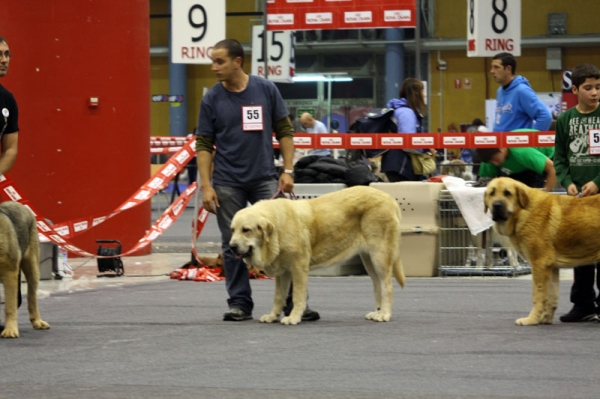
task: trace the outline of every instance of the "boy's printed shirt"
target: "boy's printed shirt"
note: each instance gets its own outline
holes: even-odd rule
[[[570,165],[583,165],[597,162],[598,156],[589,155],[589,129],[600,129],[600,113],[598,110],[591,114],[580,114],[571,118],[569,121],[568,130],[568,140],[571,153],[569,160]]]

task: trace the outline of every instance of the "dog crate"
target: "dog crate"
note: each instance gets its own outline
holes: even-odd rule
[[[357,255],[344,262],[325,268],[323,268],[309,271],[309,276],[332,277],[354,275],[361,275],[366,274],[366,271],[359,256]],[[345,184],[334,183],[328,184],[310,184],[294,184],[294,193],[298,199],[309,199],[318,197],[322,195],[341,190],[347,187]]]
[[[475,236],[472,235],[456,203],[448,190],[441,190],[439,196],[438,207],[440,227],[439,248],[439,276],[517,276],[531,273],[531,268],[527,261],[519,256],[513,249],[505,246],[506,238],[500,237],[492,228]]]
[[[399,182],[395,183],[371,183],[370,187],[384,191],[393,197],[401,208],[402,218],[402,236],[400,251],[405,277],[433,277],[438,275],[438,242],[439,238],[438,203],[439,192],[445,186],[441,183],[425,182]]]

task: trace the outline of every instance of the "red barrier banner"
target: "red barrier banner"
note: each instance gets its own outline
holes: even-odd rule
[[[502,134],[498,133],[472,133],[473,137],[473,148],[497,148],[501,147],[502,143],[503,143]]]
[[[407,136],[410,138],[409,144],[409,148],[438,148],[438,140],[441,135],[435,134],[429,134],[425,133],[423,134],[411,134]]]
[[[267,0],[267,30],[311,30],[324,29],[328,30],[345,29],[416,27],[416,0]]]
[[[334,134],[326,134],[328,135],[322,134],[318,139],[319,144],[322,148],[341,149],[346,148],[347,135]]]
[[[531,132],[513,132],[511,133],[507,133],[502,135],[503,141],[502,147],[530,147],[534,146],[534,139]]]
[[[296,148],[303,149],[343,148],[348,149],[394,149],[467,148],[535,147],[553,146],[555,133],[551,131],[544,131],[540,132],[486,132],[460,133],[454,132],[407,134],[385,133],[354,133],[320,134],[294,133],[294,143]],[[275,148],[279,148],[279,144],[273,135],[273,144]]]
[[[540,132],[540,134],[535,134],[534,137],[534,142],[535,140],[534,147],[554,146],[555,142],[555,136],[554,132]]]
[[[469,148],[473,147],[473,139],[471,135],[466,133],[451,133],[449,134],[444,134],[440,135],[438,142],[438,146],[441,148]]]
[[[365,134],[345,134],[347,137],[347,149],[377,149],[379,143],[377,135]]]

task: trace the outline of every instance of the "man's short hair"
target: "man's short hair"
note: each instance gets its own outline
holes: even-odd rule
[[[496,54],[493,58],[493,60],[501,60],[501,62],[504,68],[508,67],[506,66],[511,66],[513,75],[516,74],[516,66],[517,68],[516,60],[512,54],[507,52],[503,52]]]
[[[1,35],[0,37],[0,43],[4,42],[4,43],[8,44],[7,40],[3,37]]]
[[[585,63],[586,64],[581,64],[577,66],[573,69],[571,78],[573,86],[578,88],[589,78],[600,79],[600,70],[596,67],[594,65]]]
[[[481,148],[476,150],[481,159],[482,162],[487,162],[489,163],[493,156],[498,153],[500,152],[500,148]]]
[[[237,40],[233,39],[225,39],[214,45],[213,49],[226,49],[230,58],[234,59],[241,56],[241,65],[243,68],[244,60],[244,55],[245,57],[243,46]]]

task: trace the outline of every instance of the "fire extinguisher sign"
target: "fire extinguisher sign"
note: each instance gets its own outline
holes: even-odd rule
[[[508,52],[516,56],[521,56],[521,0],[467,0],[467,57],[489,57],[501,52]]]

